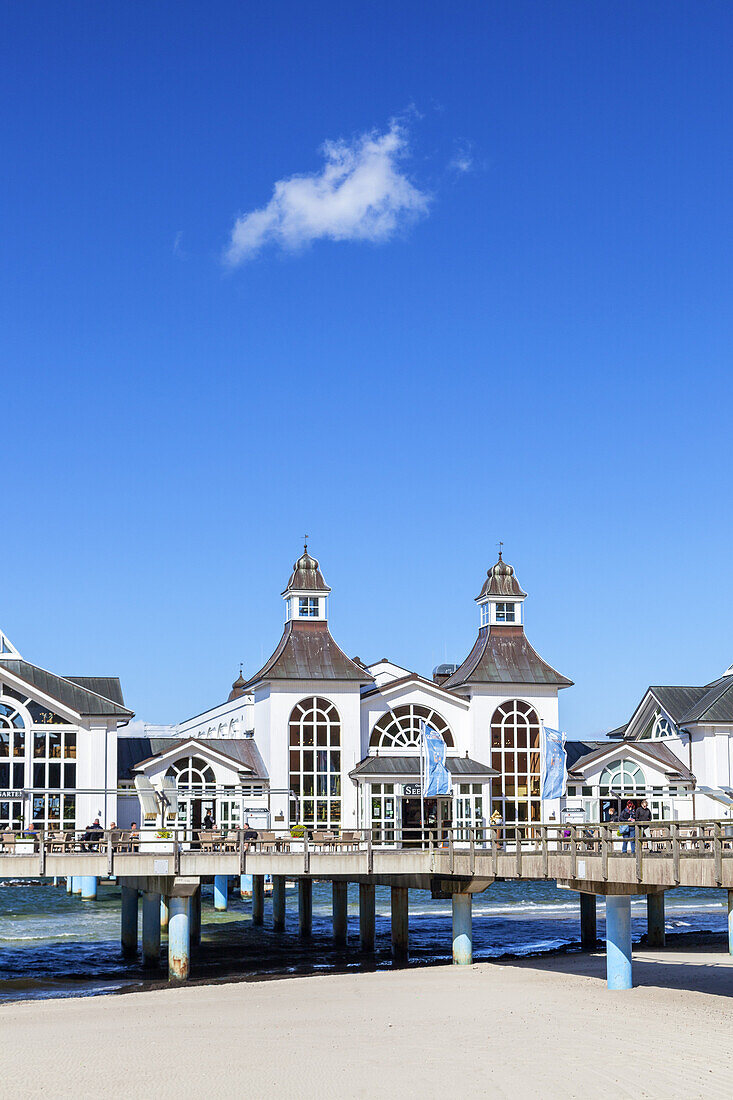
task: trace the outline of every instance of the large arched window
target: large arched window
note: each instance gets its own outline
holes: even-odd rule
[[[642,768],[633,761],[628,759],[623,759],[604,768],[600,778],[600,795],[629,795],[634,796],[643,794],[646,787],[646,778]]]
[[[407,704],[396,708],[381,716],[375,724],[370,737],[370,748],[399,750],[419,748],[421,724],[424,721],[440,734],[448,747],[453,747],[454,743],[450,728],[442,716],[428,706],[413,704]]]
[[[167,776],[175,778],[178,791],[195,790],[207,790],[216,788],[216,781],[213,769],[202,758],[195,756],[189,756],[174,763],[167,771]]]
[[[339,713],[333,703],[321,697],[310,697],[300,701],[292,710],[289,721],[289,783],[292,796],[290,803],[290,825],[300,824],[321,829],[339,828],[341,823],[341,725]]]
[[[491,720],[491,766],[501,774],[492,779],[492,803],[499,808],[505,822],[524,822],[539,821],[541,817],[540,728],[538,715],[531,705],[522,700],[513,699],[505,702],[496,708]]]

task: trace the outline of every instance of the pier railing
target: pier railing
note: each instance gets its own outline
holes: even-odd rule
[[[624,856],[630,859],[668,858],[676,862],[689,857],[709,856],[717,860],[733,858],[733,820],[653,821],[641,823],[503,823],[499,825],[432,825],[412,828],[392,826],[336,831],[312,829],[298,830],[261,830],[249,837],[244,830],[196,830],[188,828],[128,830],[7,831],[0,833],[0,856],[162,853],[198,852],[207,855],[259,853],[344,853],[380,850],[404,850],[475,852],[496,857],[513,853],[520,862],[523,855],[568,853],[572,855],[598,856],[605,862],[611,856]]]

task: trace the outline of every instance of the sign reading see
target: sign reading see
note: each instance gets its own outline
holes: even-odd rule
[[[405,784],[403,789],[404,797],[419,797],[421,794],[421,784]]]

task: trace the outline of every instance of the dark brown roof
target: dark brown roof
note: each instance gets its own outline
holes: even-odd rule
[[[637,741],[629,742],[613,742],[607,745],[603,745],[584,756],[578,758],[572,768],[573,772],[582,771],[588,765],[612,750],[623,752],[628,752],[630,746],[641,753],[672,769],[675,775],[680,776],[683,780],[694,782],[696,778],[689,769],[672,751],[667,745],[661,742]]]
[[[239,698],[245,694],[245,686],[246,682],[242,674],[241,667],[239,675],[232,685],[232,689],[228,697],[227,701],[232,701]]]
[[[288,583],[282,595],[286,595],[289,591],[307,591],[328,593],[332,590],[326,583],[321,573],[318,561],[307,553],[307,543],[304,547],[304,552],[295,563]]]
[[[116,717],[129,720],[135,714],[123,705],[121,687],[118,679],[114,677],[91,678],[87,677],[60,677],[21,659],[1,657],[0,665],[31,686],[68,707],[83,717]]]
[[[443,689],[453,689],[465,684],[478,683],[523,683],[556,685],[560,687],[571,686],[573,682],[559,673],[542,659],[529,643],[521,626],[494,626],[480,628],[476,642],[465,661],[442,685]]]
[[[500,551],[498,561],[489,569],[486,580],[479,595],[476,599],[480,600],[486,596],[506,596],[525,597],[526,593],[522,589],[515,576],[513,567],[502,560],[502,555]]]
[[[363,759],[349,774],[354,777],[361,776],[420,776],[420,758],[417,754],[412,756],[371,756]],[[500,773],[488,766],[466,757],[457,757],[447,756],[445,761],[447,769],[453,777],[483,777],[494,776]]]
[[[234,763],[251,769],[254,778],[268,778],[268,772],[253,738],[182,738],[147,738],[118,736],[118,778],[123,779],[133,778],[134,770],[157,757],[187,744],[211,749],[231,759]]]
[[[332,638],[326,622],[322,621],[312,623],[289,621],[285,626],[281,640],[273,654],[260,671],[247,682],[245,690],[252,688],[257,683],[273,680],[304,680],[353,681],[364,684],[374,682],[370,672],[347,657]]]

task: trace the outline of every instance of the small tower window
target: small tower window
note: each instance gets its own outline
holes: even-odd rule
[[[515,604],[507,602],[500,602],[496,604],[496,623],[515,623]]]
[[[317,597],[301,597],[299,600],[299,617],[317,617],[319,610],[319,601]]]
[[[486,603],[481,606],[481,617],[480,621],[482,627],[489,625],[490,621],[490,604]]]

